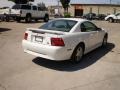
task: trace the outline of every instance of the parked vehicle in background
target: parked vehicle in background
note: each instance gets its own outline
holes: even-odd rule
[[[56,14],[55,13],[54,18],[62,18],[64,17],[60,14]]]
[[[83,14],[83,18],[87,19],[88,20],[92,20],[96,19],[96,14],[94,13],[88,13],[84,15]]]
[[[8,7],[4,7],[0,9],[0,17],[2,21],[7,21],[7,22],[11,19],[16,19],[14,17],[17,15],[13,12],[15,11],[13,11]]]
[[[105,14],[98,14],[97,16],[96,14],[96,19],[99,20],[104,20],[106,16]]]
[[[39,21],[37,20],[42,19],[46,22],[48,22],[49,18],[49,16],[48,12],[46,8],[39,7],[34,5],[24,4],[17,4],[13,6],[11,10],[15,10],[14,11],[16,15],[16,19],[19,23],[21,20],[25,20],[27,22],[31,22],[32,19],[36,20],[34,21]]]
[[[116,14],[107,15],[109,16],[105,17],[105,20],[110,22],[113,23],[111,22],[116,22],[120,21],[120,13],[118,13]]]
[[[38,29],[34,28],[28,28],[26,32],[25,33],[23,42],[22,40],[22,45],[24,49],[24,52],[37,56],[48,59],[53,60],[69,60],[69,59],[75,62],[80,62],[83,55],[89,52],[98,47],[102,46],[106,46],[108,37],[108,35],[106,31],[102,29],[97,27],[96,25],[91,22],[87,20],[75,18],[61,18],[59,19],[53,20],[43,25]]]

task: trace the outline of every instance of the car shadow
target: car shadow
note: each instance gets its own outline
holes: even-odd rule
[[[42,20],[35,21],[33,20],[30,22],[25,22],[25,20],[22,20],[19,22],[16,23],[28,24],[33,24],[40,23],[44,23],[44,21]]]
[[[113,51],[111,50],[116,46],[112,43],[108,43],[108,45],[107,46],[103,48],[104,47],[100,47],[89,53],[85,55],[84,56],[81,62],[77,64],[74,64],[68,60],[64,61],[53,61],[37,57],[32,60],[35,64],[45,67],[51,69],[61,71],[65,71],[70,72],[79,70],[84,69],[94,64],[95,63],[108,53]]]
[[[12,29],[6,28],[0,28],[0,34],[2,32],[9,31]]]
[[[43,21],[45,20],[40,20],[36,21],[32,20],[31,22],[25,22],[25,20],[21,20],[21,21],[17,23],[29,24],[30,24],[43,23],[48,23]],[[52,20],[54,19],[49,19],[49,21]],[[17,22],[17,21],[16,20],[16,22]]]

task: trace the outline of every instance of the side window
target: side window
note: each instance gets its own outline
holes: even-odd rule
[[[33,6],[33,10],[37,10],[37,6]]]
[[[84,32],[96,31],[97,29],[97,27],[92,23],[87,21],[87,22],[82,23],[81,26],[81,31]]]
[[[22,4],[21,9],[25,9],[30,10],[31,8],[31,6],[29,5],[23,5]]]

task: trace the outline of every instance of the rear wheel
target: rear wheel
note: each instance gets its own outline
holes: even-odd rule
[[[31,15],[27,14],[29,15],[26,15],[25,21],[28,23],[29,22],[31,22]]]
[[[72,57],[72,61],[75,63],[79,63],[81,60],[83,56],[84,52],[83,46],[81,45],[77,46],[77,47],[74,51]]]
[[[109,18],[109,22],[111,23],[114,22],[113,18]]]
[[[8,22],[10,21],[10,17],[7,15],[6,14],[5,21]]]
[[[35,19],[35,22],[38,22],[38,19]]]
[[[103,39],[102,47],[103,45],[103,47],[107,45],[108,36],[106,34]]]
[[[22,20],[18,17],[16,17],[16,21],[19,22]]]
[[[44,20],[44,22],[48,22],[49,20],[49,15],[45,15]]]

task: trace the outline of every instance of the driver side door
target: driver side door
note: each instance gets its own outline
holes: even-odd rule
[[[99,41],[97,40],[99,40],[98,37],[98,31],[96,30],[97,28],[92,22],[86,21],[85,23],[84,21],[81,25],[81,32],[82,32],[86,33],[87,37],[86,39],[88,39],[85,41],[89,41],[87,43],[88,45],[87,46],[88,50],[91,50],[95,48]]]

